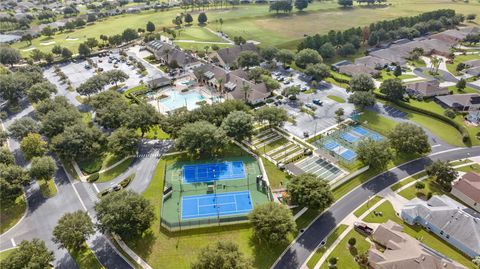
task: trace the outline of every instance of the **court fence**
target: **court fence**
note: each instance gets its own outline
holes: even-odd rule
[[[176,222],[171,222],[161,217],[161,226],[165,229],[171,232],[177,232],[183,230],[195,229],[199,228],[217,226],[233,225],[234,224],[246,223],[249,221],[248,216],[245,215],[241,216],[221,216],[214,219],[210,218],[204,219],[180,220]]]

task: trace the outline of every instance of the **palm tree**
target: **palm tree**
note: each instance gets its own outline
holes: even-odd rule
[[[243,85],[241,90],[244,92],[244,98],[245,102],[247,102],[249,95],[252,90],[250,86],[250,85],[245,84],[245,82],[243,82]]]
[[[218,88],[220,95],[223,96],[223,85],[224,79],[222,78],[218,78],[217,80]]]
[[[431,58],[432,70],[433,68],[433,73],[436,74],[438,73],[439,66],[443,61],[443,59],[439,57],[434,56]]]

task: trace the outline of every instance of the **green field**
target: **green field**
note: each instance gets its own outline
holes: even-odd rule
[[[390,131],[397,125],[397,122],[389,118],[387,118],[374,112],[369,110],[364,110],[360,116],[359,121],[368,128],[377,132],[385,136],[387,136]]]
[[[242,36],[246,39],[258,41],[265,45],[273,45],[284,48],[295,48],[299,40],[305,35],[310,35],[318,33],[326,33],[331,29],[340,30],[356,26],[366,26],[373,22],[404,16],[409,16],[442,8],[449,8],[468,15],[474,9],[480,7],[478,1],[472,1],[468,3],[445,0],[391,0],[389,6],[372,8],[356,6],[351,9],[341,9],[335,1],[321,2],[315,2],[309,5],[305,12],[293,12],[288,15],[276,15],[268,11],[269,5],[249,5],[239,6],[234,9],[207,10],[208,22],[207,27],[213,30],[222,30],[230,36]],[[55,35],[51,38],[41,37],[33,40],[30,47],[25,41],[12,45],[21,50],[24,56],[30,54],[29,50],[35,48],[45,51],[50,51],[55,44],[67,47],[76,52],[78,45],[90,37],[99,37],[101,33],[111,35],[120,33],[125,29],[129,27],[136,29],[145,27],[147,21],[151,21],[155,23],[159,32],[162,27],[171,27],[173,18],[182,10],[173,9],[168,11],[160,12],[148,11],[137,14],[126,14],[108,18],[72,32],[65,32]],[[187,30],[180,34],[187,38],[198,38],[204,40],[214,37],[193,25],[191,30]],[[224,20],[223,26],[216,22],[220,17]],[[192,13],[196,22],[198,10]]]
[[[104,268],[100,263],[92,251],[87,245],[88,244],[84,244],[80,250],[76,251],[69,251],[72,256],[80,269],[104,269]]]

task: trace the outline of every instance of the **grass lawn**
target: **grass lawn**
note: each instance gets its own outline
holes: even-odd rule
[[[80,269],[102,269],[104,268],[100,263],[91,250],[85,243],[80,251],[69,251],[69,252],[76,262]]]
[[[288,182],[288,174],[282,171],[274,164],[269,161],[263,157],[261,157],[266,172],[268,176],[271,187],[273,189],[284,187],[285,187],[287,182]]]
[[[408,184],[426,175],[426,172],[421,172],[419,173],[393,185],[391,187],[392,190],[395,191]]]
[[[92,114],[89,112],[81,112],[82,118],[82,123],[86,124],[88,126],[92,126]]]
[[[451,161],[450,163],[452,166],[456,166],[464,164],[470,163],[473,161],[469,159],[462,159],[461,160]]]
[[[327,97],[339,103],[344,103],[346,102],[343,98],[333,95],[328,95]]]
[[[409,61],[408,63],[413,66],[418,67],[426,67],[426,64],[424,60],[420,59],[419,59],[415,61]]]
[[[409,104],[421,108],[426,109],[430,111],[434,112],[440,115],[444,115],[445,109],[431,99],[429,99],[422,101],[418,101],[413,99],[409,99]],[[469,134],[472,145],[480,145],[480,140],[476,138],[476,134],[480,131],[480,126],[475,127],[473,126],[468,126],[464,123],[464,119],[462,115],[457,115],[454,120],[465,127]],[[451,144],[460,142],[462,141],[448,141],[444,139],[447,142]],[[465,89],[464,94],[470,91],[477,92],[472,89]],[[442,132],[435,132],[438,136],[442,138]],[[433,122],[430,122],[431,128],[435,128]],[[422,122],[426,122],[425,120],[421,119]],[[433,119],[433,121],[439,121],[437,120]],[[439,122],[442,123],[444,122]]]
[[[180,34],[176,36],[177,41],[178,40],[191,40],[207,42],[228,42],[214,34],[205,27],[201,26],[187,26],[182,28],[179,32]],[[207,45],[208,44],[204,44],[203,46]]]
[[[26,210],[26,205],[25,199],[23,194],[16,198],[14,203],[10,206],[8,206],[4,205],[0,206],[0,234],[1,234],[6,231],[12,227],[21,219],[24,214]]]
[[[159,125],[155,125],[154,127],[150,129],[147,133],[144,134],[144,137],[148,139],[154,139],[163,140],[170,139],[170,135],[166,133],[161,129]],[[137,136],[141,136],[141,131],[139,128],[136,132]]]
[[[397,125],[397,124],[398,123],[391,119],[369,110],[366,110],[362,112],[362,113],[359,120],[368,128],[377,132],[385,136]]]
[[[302,93],[307,94],[311,94],[316,92],[316,89],[312,88],[309,89]]]
[[[375,216],[374,212],[373,211],[364,218],[363,221],[371,223],[383,223],[393,219],[398,218],[394,209],[389,201],[385,201],[377,207],[374,211],[383,213],[382,214],[382,216]]]
[[[64,161],[62,160],[61,162],[63,167],[68,174],[76,180],[79,180],[79,176],[76,172],[74,168],[72,163],[68,161]]]
[[[281,146],[288,143],[289,142],[286,138],[282,137],[281,138],[270,143],[265,145],[258,148],[257,151],[261,153],[267,153],[272,150]],[[272,138],[269,138],[265,141],[267,141]]]
[[[466,87],[465,89],[461,91],[454,85],[453,86],[449,86],[448,89],[453,94],[457,94],[474,93],[478,93],[478,91],[470,87]]]
[[[411,226],[405,223],[398,217],[396,215],[393,207],[389,201],[386,201],[379,206],[376,211],[382,211],[384,217],[370,217],[363,219],[368,222],[373,222],[378,223],[383,222],[389,219],[399,224],[403,226],[405,233],[421,241],[422,243],[456,261],[464,265],[468,268],[475,268],[474,264],[472,263],[470,258],[466,257],[452,246],[434,234],[427,231],[419,226]],[[390,218],[385,218],[387,215]]]
[[[269,5],[242,5],[232,9],[208,10],[208,27],[213,30],[221,30],[231,36],[242,36],[246,39],[259,41],[264,46],[274,45],[281,48],[295,49],[299,39],[301,39],[306,35],[313,35],[319,33],[326,33],[330,30],[340,30],[352,27],[360,27],[367,26],[373,22],[391,19],[403,16],[411,16],[439,8],[452,9],[464,14],[468,14],[480,5],[477,1],[470,1],[470,3],[454,2],[447,0],[391,0],[388,7],[380,8],[361,7],[357,5],[349,9],[340,8],[336,2],[332,1],[311,3],[304,12],[293,12],[289,14],[279,14],[269,13]],[[40,37],[33,40],[31,47],[25,42],[16,42],[13,46],[21,50],[23,56],[27,56],[31,53],[29,49],[36,48],[45,52],[50,51],[55,44],[67,47],[76,53],[79,45],[89,37],[99,38],[100,34],[108,33],[108,35],[120,34],[123,30],[129,27],[134,29],[144,28],[147,21],[152,21],[157,27],[157,31],[161,31],[162,27],[173,27],[172,18],[183,10],[174,8],[170,10],[161,12],[147,11],[137,14],[124,14],[107,18],[96,22],[92,25],[70,32],[59,33],[50,38]],[[191,38],[205,39],[209,34],[204,32],[200,27],[192,26],[193,30],[189,30],[179,34]],[[196,22],[198,10],[192,13]],[[216,22],[220,17],[224,20],[223,24]],[[341,21],[337,18],[349,18]]]
[[[367,211],[374,205],[382,199],[382,197],[376,195],[372,198],[366,203],[364,204],[353,213],[356,217],[359,217]]]
[[[4,260],[14,251],[15,251],[15,248],[11,249],[0,252],[0,262]]]
[[[348,225],[342,224],[336,228],[328,237],[325,242],[326,242],[324,246],[320,248],[318,248],[311,258],[308,260],[307,265],[308,268],[313,269],[325,252],[335,241],[348,227]]]
[[[465,172],[469,172],[480,173],[480,165],[477,163],[474,164],[458,168],[457,170],[460,171]]]
[[[453,63],[446,63],[448,71],[455,75],[460,75],[460,73],[456,71],[456,68],[459,63],[470,60],[478,59],[478,54],[470,54],[466,55],[456,55],[454,59]]]
[[[331,253],[327,259],[320,268],[323,269],[329,269],[328,260],[332,257],[338,257],[337,268],[349,268],[347,269],[363,268],[354,260],[354,256],[360,253],[365,252],[369,249],[371,244],[367,241],[365,237],[356,231],[352,230],[344,237]],[[348,249],[348,240],[352,237],[356,239],[356,244],[354,248]]]
[[[433,195],[437,195],[446,194],[446,192],[432,179],[434,178],[428,178],[424,180],[421,181],[425,184],[425,188],[422,190],[417,190],[414,185],[411,186],[399,192],[399,194],[409,200],[410,200],[416,197],[421,197],[426,198],[426,195],[431,191]]]
[[[99,156],[77,162],[79,166],[83,173],[87,175],[90,174],[94,173],[107,168],[114,164],[123,159],[123,157],[114,155],[110,153],[106,153]]]
[[[418,76],[411,74],[406,74],[402,73],[400,76],[396,77],[394,76],[393,71],[389,71],[384,69],[385,70],[382,70],[380,74],[381,74],[381,79],[379,80],[383,81],[389,79],[397,78],[402,80],[405,79],[415,78]]]
[[[122,162],[113,168],[104,172],[99,174],[99,179],[95,182],[105,182],[109,181],[113,179],[121,174],[126,171],[133,161],[135,159],[132,157],[126,159]]]
[[[220,49],[230,47],[233,45],[225,44],[206,43],[202,43],[182,42],[174,42],[176,45],[185,50],[198,51],[205,51],[205,46],[209,46],[210,48],[208,52],[212,52],[212,46],[215,45],[219,47]]]
[[[57,192],[57,188],[56,187],[53,179],[50,179],[46,181],[44,180],[39,180],[38,183],[41,191],[44,198],[50,198],[55,196]]]
[[[387,103],[391,106],[406,113],[407,113],[407,118],[421,125],[437,135],[439,138],[448,143],[455,146],[464,147],[461,135],[457,129],[450,125],[441,121],[417,112],[415,112],[393,105],[395,104]],[[435,106],[429,104],[425,102],[423,107],[424,109],[428,107],[429,109]]]

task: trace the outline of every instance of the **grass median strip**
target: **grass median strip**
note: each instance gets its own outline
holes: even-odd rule
[[[87,244],[84,244],[80,250],[76,251],[72,250],[68,252],[72,255],[72,256],[80,269],[104,269],[104,267],[103,267],[95,256],[91,249],[89,248]]]
[[[116,166],[104,172],[99,174],[99,179],[95,182],[105,182],[109,181],[113,179],[121,174],[126,171],[133,161],[135,159],[132,157],[126,159],[122,162]]]
[[[364,204],[353,213],[356,217],[360,217],[363,214],[370,209],[370,207],[374,205],[382,199],[382,197],[378,196],[374,196],[373,198],[369,199],[369,201],[368,202]]]
[[[0,207],[0,234],[6,231],[12,227],[21,219],[25,212],[26,208],[26,204],[25,199],[23,193],[17,197],[12,205],[7,205],[3,204]]]
[[[39,180],[38,183],[43,197],[46,198],[50,198],[55,196],[57,192],[57,188],[56,187],[53,179],[48,179],[50,180]]]
[[[313,269],[318,262],[324,254],[344,231],[348,228],[348,225],[342,224],[339,226],[330,234],[325,242],[325,245],[317,249],[311,258],[308,260],[307,265],[308,268]]]

